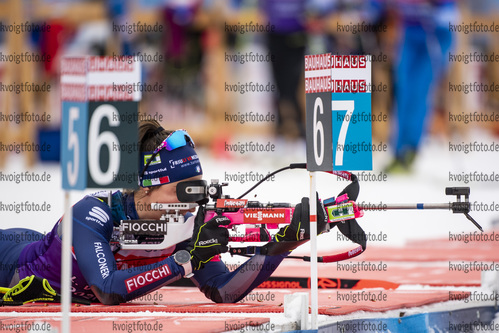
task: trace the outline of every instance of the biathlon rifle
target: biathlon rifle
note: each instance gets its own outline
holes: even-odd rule
[[[223,194],[223,187],[229,185],[212,179],[210,186],[203,180],[178,182],[176,192],[180,203],[151,203],[151,210],[161,210],[165,212],[159,220],[122,220],[119,227],[114,227],[118,232],[119,243],[122,249],[160,250],[165,249],[190,238],[194,227],[194,216],[185,219],[181,212],[202,205],[206,206],[205,222],[217,215],[227,216],[232,222],[227,226],[229,230],[229,241],[234,242],[267,242],[267,245],[280,243],[272,242],[270,230],[278,230],[282,225],[290,224],[295,206],[288,203],[263,203],[242,198],[267,179],[282,171],[290,169],[306,169],[306,163],[295,163],[270,173],[251,188],[236,199]],[[346,171],[328,171],[352,182],[336,197],[327,198],[322,201],[326,211],[330,228],[336,226],[348,238],[360,246],[346,252],[319,258],[319,262],[332,262],[352,258],[363,252],[366,247],[366,236],[355,220],[364,215],[364,211],[396,210],[403,209],[441,209],[450,210],[454,213],[462,213],[479,229],[483,232],[481,227],[469,214],[471,206],[469,199],[470,187],[449,187],[445,190],[446,195],[456,195],[456,201],[447,203],[385,204],[380,205],[360,204],[356,203],[360,187],[356,175]],[[257,253],[276,254],[284,251],[271,248],[259,253],[256,246],[242,247],[230,247],[230,254],[249,255]],[[291,258],[298,258],[309,261],[310,257],[299,257],[287,256]]]

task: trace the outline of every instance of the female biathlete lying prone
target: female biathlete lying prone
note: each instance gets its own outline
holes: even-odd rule
[[[139,189],[130,193],[118,191],[112,194],[112,208],[108,206],[106,194],[100,197],[98,193],[86,196],[73,206],[73,233],[72,280],[73,296],[108,304],[119,304],[144,295],[183,277],[190,277],[206,296],[215,302],[237,302],[268,278],[289,253],[274,255],[256,254],[233,272],[229,271],[218,255],[228,250],[228,230],[218,225],[227,225],[230,221],[227,217],[217,216],[204,224],[205,210],[201,205],[195,217],[190,212],[184,211],[186,218],[196,218],[192,238],[167,249],[150,251],[140,250],[123,250],[110,242],[114,226],[126,219],[159,219],[163,212],[150,209],[150,204],[155,202],[168,203],[179,202],[176,195],[176,186],[180,181],[201,179],[202,173],[200,162],[194,149],[194,142],[184,130],[170,132],[165,130],[154,120],[139,124],[139,144],[142,162],[139,168]],[[46,279],[55,290],[59,292],[61,275],[61,218],[47,235],[34,242],[23,242],[7,241],[0,244],[0,286],[14,286],[22,279],[33,275]],[[282,228],[272,241],[297,241],[301,235],[308,239],[309,219],[303,206],[309,204],[307,199],[296,206],[290,225]],[[326,223],[323,207],[318,203],[318,233],[324,231]],[[41,235],[34,230],[18,229],[1,230],[5,234],[30,232],[34,239]],[[172,168],[169,161],[187,161]],[[261,271],[243,268],[249,264],[253,267],[262,267]]]

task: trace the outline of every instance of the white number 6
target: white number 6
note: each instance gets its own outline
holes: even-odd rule
[[[323,162],[324,154],[324,129],[321,121],[317,121],[317,110],[323,115],[323,103],[321,99],[317,97],[314,104],[313,123],[313,139],[314,153],[315,161],[317,166],[321,166]],[[320,141],[320,151],[318,151],[318,144],[317,140],[318,134]]]
[[[119,149],[113,149],[113,142],[119,148],[119,141],[117,137],[113,132],[108,131],[98,132],[103,118],[108,118],[109,125],[112,127],[116,127],[120,125],[118,110],[113,106],[108,104],[104,104],[95,109],[90,121],[89,128],[88,152],[89,166],[89,171],[92,178],[98,185],[109,185],[113,180],[113,176],[118,174],[120,166],[120,153]],[[107,171],[103,172],[100,167],[100,162],[99,158],[100,150],[103,145],[107,146],[109,153],[109,165]]]

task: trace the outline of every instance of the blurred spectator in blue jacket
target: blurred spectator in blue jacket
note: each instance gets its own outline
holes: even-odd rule
[[[399,17],[401,26],[398,58],[394,69],[395,111],[394,145],[395,155],[394,159],[386,168],[386,172],[405,172],[410,171],[420,145],[427,121],[431,118],[435,97],[434,92],[438,90],[438,85],[448,69],[448,59],[447,55],[453,45],[453,35],[448,26],[458,19],[458,10],[454,0],[372,0],[373,7],[380,12],[384,11],[388,8],[395,10]]]

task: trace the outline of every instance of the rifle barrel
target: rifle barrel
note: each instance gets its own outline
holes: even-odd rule
[[[434,209],[451,210],[451,203],[415,203],[413,204],[410,203],[406,204],[358,204],[358,207],[362,210],[370,211],[393,210],[413,210]]]

